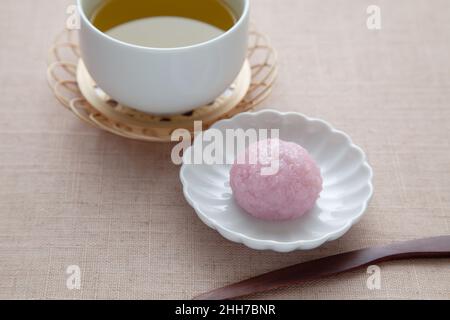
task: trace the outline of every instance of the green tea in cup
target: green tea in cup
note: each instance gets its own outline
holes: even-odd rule
[[[235,25],[237,18],[232,9],[223,0],[104,0],[91,15],[91,22],[101,31],[118,40],[135,45],[156,48],[173,48],[190,46],[208,41],[221,35],[230,29]]]

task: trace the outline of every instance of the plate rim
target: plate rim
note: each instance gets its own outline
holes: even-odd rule
[[[252,238],[240,232],[233,231],[219,224],[216,220],[209,218],[191,197],[188,192],[188,187],[189,183],[185,176],[185,172],[188,166],[185,163],[184,159],[190,154],[193,144],[186,150],[183,156],[183,163],[180,170],[180,178],[183,188],[183,194],[189,204],[194,210],[201,221],[211,228],[215,230],[225,238],[230,241],[242,244],[254,250],[270,250],[282,253],[291,252],[297,250],[311,250],[321,246],[327,242],[337,240],[349,231],[351,227],[359,221],[365,213],[372,198],[374,191],[373,182],[374,172],[368,161],[368,157],[361,147],[355,144],[348,134],[340,130],[334,128],[331,124],[324,120],[307,116],[298,112],[283,112],[271,109],[266,109],[255,112],[245,112],[228,119],[221,120],[215,123],[210,129],[215,129],[219,126],[235,121],[240,118],[251,117],[257,117],[264,114],[272,114],[281,117],[298,117],[309,122],[318,122],[326,126],[330,132],[344,136],[349,143],[349,147],[358,151],[362,156],[362,166],[368,169],[369,175],[367,182],[369,190],[369,195],[362,203],[361,209],[355,217],[349,219],[343,227],[328,233],[317,239],[305,240],[299,240],[288,242],[283,242],[272,240],[264,240]]]

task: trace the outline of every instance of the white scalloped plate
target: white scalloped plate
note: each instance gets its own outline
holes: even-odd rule
[[[217,122],[212,128],[218,129],[223,132],[227,129],[280,129],[280,139],[297,143],[306,148],[319,165],[324,180],[322,193],[314,208],[304,216],[296,220],[284,222],[270,222],[257,219],[248,214],[235,203],[229,183],[229,173],[232,165],[191,165],[185,160],[191,157],[192,147],[185,151],[183,165],[180,172],[185,197],[203,222],[229,240],[240,243],[257,250],[272,250],[280,252],[314,249],[329,241],[337,239],[346,233],[363,215],[373,192],[372,179],[373,173],[364,153],[345,133],[333,129],[331,125],[321,120],[309,118],[298,113],[281,113],[270,109],[254,113],[242,113],[231,119]],[[194,147],[201,143],[197,137],[194,143]]]

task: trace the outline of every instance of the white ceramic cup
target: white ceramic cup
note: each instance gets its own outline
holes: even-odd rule
[[[138,46],[120,41],[111,37],[97,29],[91,22],[90,18],[95,9],[105,0],[78,0],[78,5],[81,17],[81,28],[79,32],[81,56],[91,76],[96,82],[108,95],[122,104],[144,112],[155,114],[175,114],[184,113],[213,101],[224,92],[233,82],[239,73],[246,58],[247,51],[249,20],[249,0],[224,0],[238,16],[236,24],[229,30],[223,34],[209,41],[186,47],[172,48],[155,48]]]

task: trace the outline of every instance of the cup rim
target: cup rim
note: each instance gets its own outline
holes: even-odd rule
[[[243,25],[246,18],[249,14],[250,8],[250,0],[244,0],[244,8],[242,13],[240,17],[236,23],[228,30],[222,34],[218,36],[207,41],[202,42],[188,46],[175,47],[171,48],[166,48],[150,47],[132,44],[124,41],[119,40],[99,30],[87,17],[84,11],[82,3],[83,0],[77,0],[77,8],[80,15],[84,22],[95,32],[99,35],[108,39],[118,44],[137,49],[148,51],[160,51],[164,52],[173,51],[180,51],[188,49],[193,49],[205,46],[219,41],[224,38],[228,36]]]

